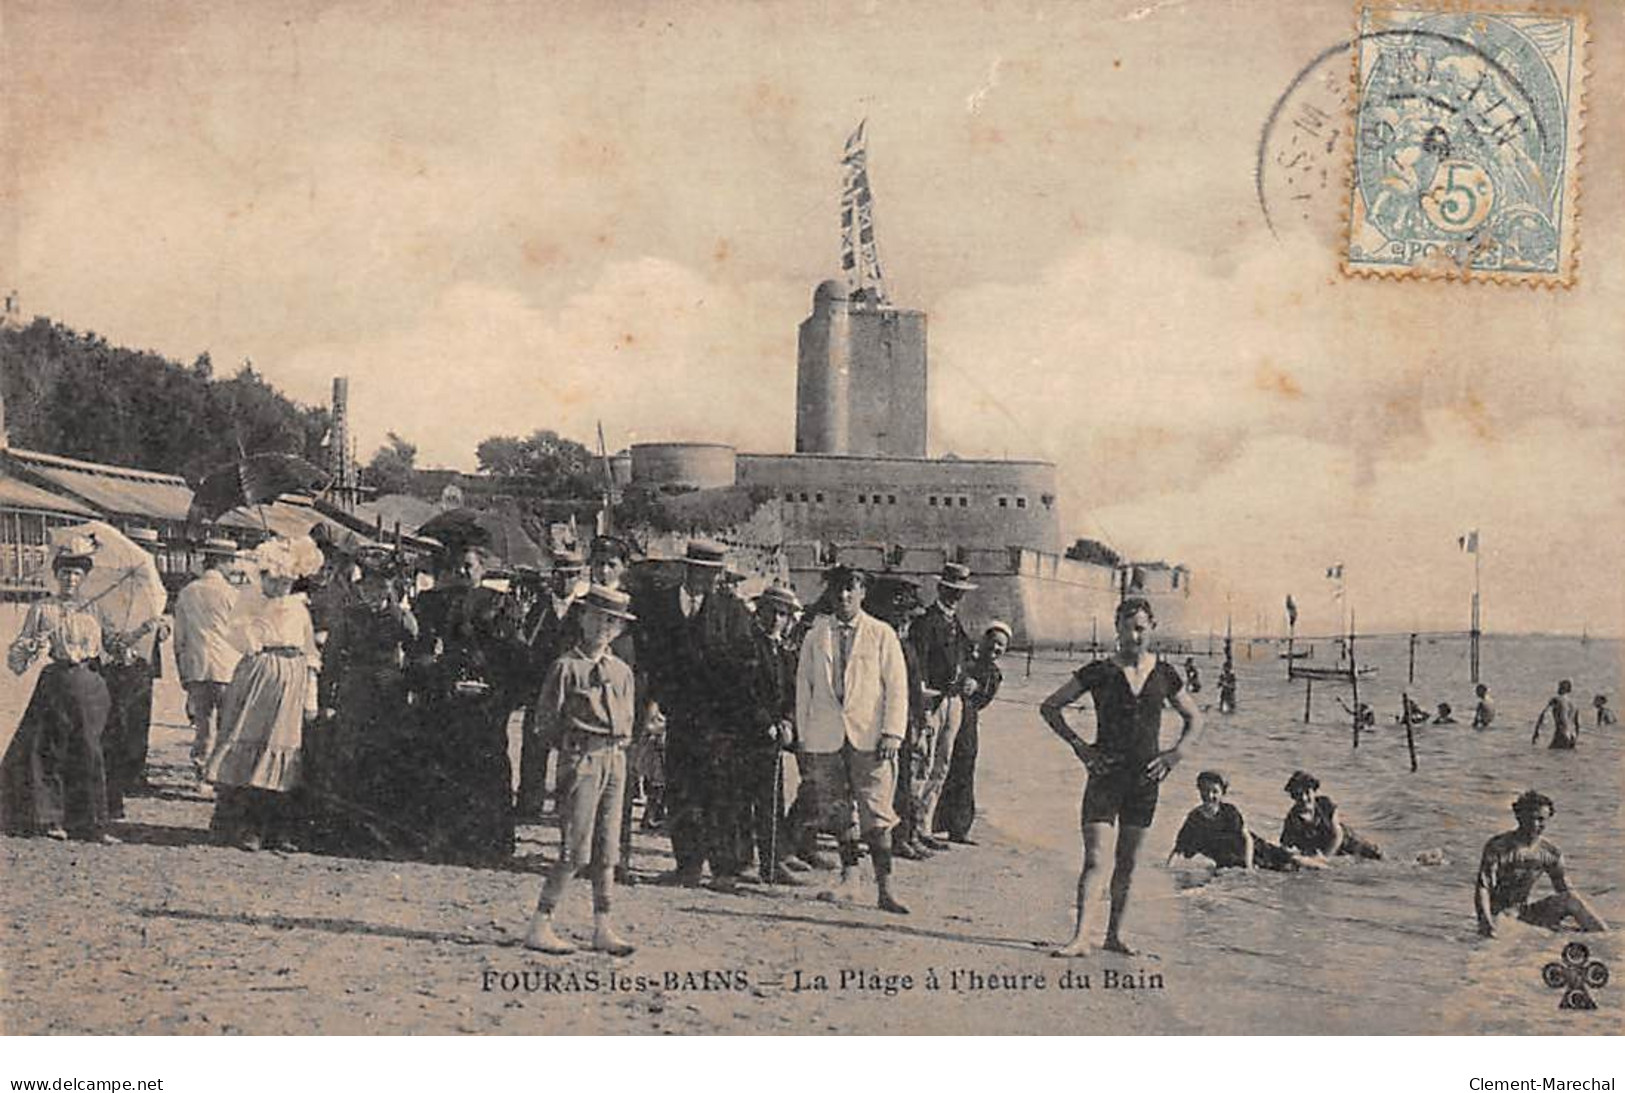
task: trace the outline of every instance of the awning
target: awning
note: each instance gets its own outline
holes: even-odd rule
[[[50,492],[6,475],[0,474],[0,508],[69,515],[76,517],[87,518],[97,515],[95,511],[74,499]]]
[[[7,454],[13,466],[44,484],[48,490],[67,493],[97,510],[97,514],[176,523],[186,522],[193,492],[181,476],[103,465],[57,456],[11,449]]]

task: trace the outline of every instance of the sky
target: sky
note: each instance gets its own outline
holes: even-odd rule
[[[590,443],[600,419],[611,447],[664,438],[723,441],[751,451],[789,451],[794,435],[795,336],[817,282],[838,273],[839,155],[847,133],[866,116],[879,239],[894,301],[930,315],[932,452],[1056,461],[1066,535],[1104,537],[1129,555],[1186,562],[1209,621],[1275,619],[1292,591],[1310,629],[1340,618],[1324,569],[1342,562],[1361,619],[1377,629],[1464,627],[1473,569],[1455,539],[1479,528],[1486,626],[1502,630],[1625,631],[1621,346],[1625,346],[1625,133],[1620,10],[1605,4],[1592,22],[1577,284],[1565,289],[1348,278],[1337,269],[1347,161],[1328,156],[1328,180],[1270,228],[1254,184],[1264,123],[1301,69],[1353,32],[1351,5],[1338,2],[722,3],[285,2],[227,5],[0,0],[0,280],[24,309],[186,362],[207,349],[219,370],[245,359],[295,399],[325,403],[333,375],[350,376],[353,427],[364,457],[392,430],[418,445],[423,463],[472,469],[479,439],[549,427]],[[1348,69],[1340,54],[1287,101],[1344,88]],[[1282,120],[1265,149],[1274,158],[1292,131]]]

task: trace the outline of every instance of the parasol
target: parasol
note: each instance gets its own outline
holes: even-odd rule
[[[507,512],[474,510],[461,508],[438,514],[416,530],[419,536],[435,539],[450,551],[455,552],[471,546],[484,549],[501,559],[508,568],[527,567],[540,570],[546,567],[546,558],[542,550],[524,530],[515,514]]]
[[[287,493],[319,489],[327,484],[329,477],[324,471],[300,457],[285,453],[270,452],[247,456],[207,474],[194,493],[189,516],[194,521],[212,521],[233,508],[266,504]]]
[[[153,556],[111,525],[98,521],[51,529],[52,546],[60,546],[75,537],[89,538],[94,544],[93,568],[83,579],[77,594],[87,606],[93,606],[109,632],[126,634],[163,615],[167,602],[167,596]]]

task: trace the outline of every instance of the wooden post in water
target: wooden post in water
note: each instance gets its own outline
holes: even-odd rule
[[[1406,736],[1410,762],[1410,768],[1413,773],[1418,771],[1418,764],[1415,747],[1414,734],[1410,712],[1411,707],[1408,692],[1402,692],[1402,716],[1405,722]]]
[[[1350,611],[1350,628],[1347,640],[1348,668],[1353,697],[1354,721],[1354,748],[1358,747],[1361,726],[1358,665],[1355,656],[1355,630],[1354,611]]]
[[[1289,618],[1289,630],[1287,650],[1287,671],[1289,680],[1292,676],[1292,673],[1295,662],[1294,656],[1295,636],[1295,618]]]
[[[1416,647],[1417,648],[1418,637],[1417,633],[1413,632],[1409,634],[1408,655],[1408,683],[1414,683],[1415,675]]]
[[[1306,685],[1304,715],[1303,719],[1305,724],[1309,723],[1310,719],[1313,676],[1306,676],[1305,681]]]

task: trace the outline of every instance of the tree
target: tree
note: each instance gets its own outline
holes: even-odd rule
[[[545,496],[558,499],[591,499],[600,496],[604,488],[603,471],[598,456],[581,443],[560,436],[552,430],[540,429],[524,439],[508,436],[489,437],[476,447],[479,470],[492,475],[524,478],[537,483]]]
[[[366,467],[366,480],[383,494],[407,492],[415,470],[417,447],[391,431],[387,436],[387,443],[376,451]]]

